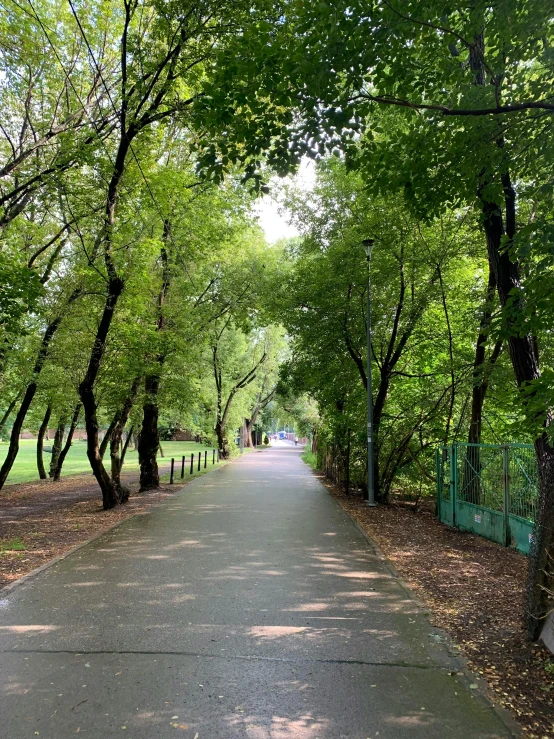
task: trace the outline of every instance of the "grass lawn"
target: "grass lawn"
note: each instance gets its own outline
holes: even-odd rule
[[[189,477],[190,461],[191,452],[195,454],[195,472],[197,468],[197,458],[198,452],[208,451],[208,468],[212,464],[212,448],[193,442],[171,442],[165,441],[162,445],[165,457],[162,459],[158,454],[158,462],[160,466],[160,472],[165,472],[169,466],[171,457],[175,457],[175,479],[180,478],[181,462],[181,456],[186,455],[186,468],[185,475]],[[21,440],[18,455],[6,484],[11,484],[35,481],[39,479],[36,464],[36,440]],[[90,472],[90,467],[86,454],[86,441],[75,440],[72,445],[64,464],[61,476]],[[124,470],[128,472],[139,469],[137,452],[129,449],[125,457]],[[0,463],[4,460],[8,447],[7,443],[0,442]],[[44,452],[44,462],[47,473],[50,463],[50,454]],[[109,465],[109,450],[104,457],[105,464]],[[51,446],[52,442],[45,442],[45,446]]]

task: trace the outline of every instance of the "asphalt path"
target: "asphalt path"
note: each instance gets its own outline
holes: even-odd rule
[[[5,739],[67,739],[76,735],[97,739],[232,739],[398,739],[490,739],[514,735],[462,671],[457,657],[400,581],[300,459],[300,448],[279,442],[268,450],[255,452],[195,480],[164,503],[123,523],[0,597],[0,738]]]

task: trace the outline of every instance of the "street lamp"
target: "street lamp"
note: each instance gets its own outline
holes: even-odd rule
[[[368,472],[368,482],[366,498],[368,506],[375,506],[374,471],[373,418],[372,379],[371,352],[371,307],[370,290],[371,286],[370,277],[370,271],[371,255],[375,240],[373,239],[364,239],[362,243],[367,258],[368,268],[367,311],[367,450]]]

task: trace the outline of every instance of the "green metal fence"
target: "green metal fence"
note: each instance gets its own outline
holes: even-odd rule
[[[528,555],[532,541],[538,490],[538,477],[536,460],[533,444],[507,444],[501,445],[456,443],[437,449],[437,507],[440,520],[450,526],[470,531],[507,546],[512,546]]]

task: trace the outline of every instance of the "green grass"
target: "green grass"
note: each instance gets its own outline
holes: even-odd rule
[[[0,557],[6,557],[13,560],[13,558],[20,558],[24,556],[25,549],[25,545],[23,541],[20,537],[16,537],[9,540],[0,541]]]
[[[20,537],[16,537],[12,539],[4,542],[0,541],[0,555],[6,552],[25,551],[25,546],[23,541]]]
[[[307,448],[301,455],[301,459],[308,465],[313,469],[317,469],[317,455],[309,450]]]
[[[165,472],[169,467],[171,457],[175,458],[176,479],[180,474],[181,457],[185,454],[187,464],[185,474],[190,477],[188,473],[191,452],[195,454],[195,470],[197,466],[196,460],[198,452],[208,451],[208,470],[211,466],[212,448],[193,442],[167,442],[162,442],[165,458],[157,457],[161,472]],[[35,481],[39,479],[36,463],[36,440],[21,440],[19,452],[6,484],[11,484]],[[90,472],[90,467],[86,454],[86,441],[75,440],[73,443],[65,461],[61,476]],[[126,455],[124,465],[124,471],[139,470],[138,453],[129,448]],[[4,459],[7,452],[8,443],[0,442],[0,464]],[[45,467],[48,473],[50,461],[50,454],[44,453],[44,459]],[[109,450],[104,457],[105,464],[109,465]],[[45,446],[51,446],[52,442],[45,442]]]

